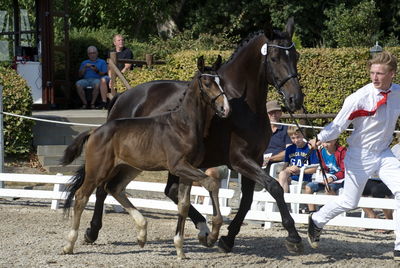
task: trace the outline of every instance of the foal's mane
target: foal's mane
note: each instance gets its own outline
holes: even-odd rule
[[[178,102],[175,107],[167,110],[167,112],[172,112],[176,111],[180,108],[183,101],[190,87],[192,87],[194,83],[195,83],[197,78],[201,75],[200,71],[197,71],[193,77],[192,76],[192,80],[187,82],[187,86],[185,90],[182,93],[181,97],[179,97]],[[206,66],[204,68],[205,72],[209,71],[213,71],[214,70],[210,67]]]

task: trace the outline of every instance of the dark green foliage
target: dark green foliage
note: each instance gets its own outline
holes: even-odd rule
[[[0,66],[0,85],[3,85],[3,111],[26,116],[31,116],[32,103],[33,103],[29,87],[27,85],[26,81],[18,75],[14,69],[3,67]],[[32,141],[33,137],[32,132],[32,127],[34,123],[32,120],[27,120],[22,118],[4,115],[4,130],[3,132],[4,136],[5,154],[10,155],[23,155],[29,153],[32,148]]]
[[[373,44],[381,38],[382,34],[380,27],[381,20],[378,16],[379,9],[376,6],[374,1],[368,0],[364,0],[355,6],[349,8],[343,3],[331,9],[326,9],[325,13],[328,19],[325,22],[326,29],[324,32],[324,44],[329,47],[357,47],[368,46]]]

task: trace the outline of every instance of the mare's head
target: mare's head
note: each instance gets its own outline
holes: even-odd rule
[[[220,55],[219,55],[215,63],[210,67],[205,66],[204,60],[203,56],[199,57],[197,63],[198,69],[199,71],[196,77],[201,94],[206,103],[208,103],[219,117],[225,118],[229,115],[230,111],[230,106],[228,100],[222,87],[222,81],[218,75],[217,71],[221,65],[222,59]]]
[[[264,34],[266,39],[264,44],[261,49],[261,53],[265,58],[264,62],[267,74],[267,80],[269,84],[273,85],[284,98],[286,107],[292,112],[301,108],[304,96],[298,79],[297,68],[297,63],[299,55],[295,48],[292,38],[294,31],[294,23],[293,18],[290,18],[287,23],[284,32],[280,31],[274,30],[269,22],[265,25]]]

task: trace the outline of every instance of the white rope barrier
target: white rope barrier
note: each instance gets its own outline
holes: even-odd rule
[[[271,124],[287,126],[298,126],[295,124],[283,123],[277,122],[271,122]],[[309,128],[322,129],[325,127],[315,126],[303,125],[299,124],[300,127],[305,128]],[[400,133],[400,130],[395,130],[394,133]],[[354,131],[354,129],[346,129],[346,131]]]
[[[15,114],[6,112],[1,112],[5,115],[11,116],[18,117],[31,120],[38,121],[53,123],[59,124],[70,125],[80,126],[97,127],[101,126],[101,124],[90,124],[80,123],[68,122],[52,120],[45,119],[20,115]],[[296,126],[296,124],[285,123],[275,122],[271,122],[271,124],[287,126]],[[319,126],[315,126],[303,125],[299,124],[300,127],[305,128],[309,128],[322,129],[324,128]],[[354,129],[346,129],[346,131],[354,131]],[[396,130],[393,132],[397,133],[400,133],[400,130]]]
[[[98,127],[102,125],[100,124],[90,124],[80,123],[68,122],[52,120],[45,119],[33,117],[26,116],[20,115],[15,114],[6,112],[2,112],[3,114],[11,116],[18,117],[31,120],[38,121],[53,123],[59,124],[70,125],[81,126]]]

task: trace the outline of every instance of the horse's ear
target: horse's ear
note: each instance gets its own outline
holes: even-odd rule
[[[271,40],[273,39],[273,35],[274,35],[271,19],[269,12],[267,12],[266,16],[266,20],[264,28],[264,33],[267,38]]]
[[[222,59],[221,55],[218,55],[218,56],[215,62],[212,66],[213,70],[217,71],[220,67],[222,63]]]
[[[285,31],[287,32],[291,39],[293,37],[294,31],[294,18],[292,17],[291,16],[288,20],[287,24],[286,25]]]
[[[204,72],[204,68],[205,64],[204,61],[204,57],[202,56],[200,56],[197,61],[197,65],[198,69],[200,72]]]

